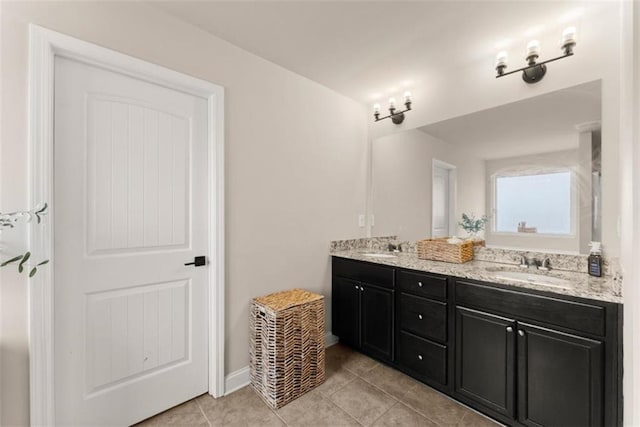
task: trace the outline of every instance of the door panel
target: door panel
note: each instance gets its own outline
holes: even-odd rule
[[[523,323],[518,323],[518,418],[521,423],[532,426],[594,426],[603,425],[603,343],[601,342]]]
[[[486,313],[460,307],[456,307],[456,341],[455,358],[456,362],[455,385],[456,392],[479,403],[507,416],[514,416],[514,406],[515,340],[514,335],[515,321]]]
[[[193,268],[183,266],[197,255],[208,255],[208,187],[207,100],[97,67],[58,57],[55,64],[54,198],[53,202],[55,263],[54,268],[54,305],[56,422],[61,425],[124,425],[134,423],[208,391],[208,267]]]
[[[361,344],[363,351],[385,360],[391,361],[393,352],[392,345],[392,334],[394,322],[393,293],[394,291],[361,283],[361,322],[362,327],[361,332]]]
[[[351,280],[334,277],[332,293],[334,300],[335,313],[333,315],[333,327],[336,332],[334,332],[340,339],[340,341],[356,348],[360,348],[360,283]]]
[[[87,103],[87,150],[89,166],[87,170],[88,189],[87,193],[89,249],[89,255],[144,249],[165,249],[169,247],[187,247],[189,223],[189,188],[187,179],[190,175],[189,119],[142,105],[137,99],[109,97],[101,94],[89,93]]]
[[[87,325],[85,339],[87,346],[87,382],[86,393],[91,394],[111,386],[117,385],[123,380],[139,376],[155,369],[166,368],[184,361],[189,352],[188,330],[189,324],[187,304],[191,287],[188,281],[182,280],[132,289],[103,292],[87,295]]]

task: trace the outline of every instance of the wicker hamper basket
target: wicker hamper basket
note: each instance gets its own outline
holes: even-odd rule
[[[419,260],[420,259],[449,262],[454,263],[464,263],[473,260],[474,256],[474,245],[473,241],[468,240],[453,244],[447,243],[448,237],[443,238],[436,238],[419,240],[417,243],[417,251]]]
[[[276,410],[325,381],[325,356],[324,297],[301,289],[294,289],[253,299],[251,303],[250,324],[250,380],[252,386],[268,405]]]

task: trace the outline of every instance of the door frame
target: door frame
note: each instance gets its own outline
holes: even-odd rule
[[[224,185],[224,87],[190,76],[35,25],[30,24],[29,65],[29,194],[30,207],[53,200],[54,190],[53,144],[54,104],[54,61],[56,56],[77,60],[206,99],[208,104],[209,190],[208,200],[210,237],[209,242],[210,265],[209,272],[208,384],[209,394],[218,397],[224,395],[224,310],[225,292]],[[49,267],[40,270],[29,282],[30,421],[32,425],[55,425],[54,333],[53,268]],[[55,261],[53,238],[53,211],[42,224],[29,226],[29,246],[31,251],[51,260],[51,266]]]
[[[433,236],[434,228],[435,225],[434,220],[435,209],[433,201],[433,185],[436,167],[448,170],[448,176],[449,180],[448,189],[448,198],[449,228],[448,232],[450,237],[454,237],[457,233],[456,212],[457,177],[457,168],[456,166],[434,158],[432,159],[431,190],[432,194],[431,195],[432,215],[431,220],[431,236]]]

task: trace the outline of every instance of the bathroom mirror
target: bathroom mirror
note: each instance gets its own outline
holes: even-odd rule
[[[397,235],[400,240],[414,241],[422,238],[455,235],[463,237],[468,235],[458,224],[463,213],[472,214],[477,218],[487,215],[489,221],[479,236],[485,239],[487,246],[518,249],[531,249],[562,253],[588,253],[590,240],[607,240],[603,230],[602,197],[605,192],[618,192],[615,179],[607,180],[607,171],[602,171],[602,157],[601,108],[601,81],[587,83],[383,137],[372,142],[372,182],[370,212],[373,216],[372,236]]]

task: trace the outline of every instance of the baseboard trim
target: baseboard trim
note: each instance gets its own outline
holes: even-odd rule
[[[249,366],[246,366],[225,376],[225,396],[234,392],[244,387],[250,383],[250,370]]]
[[[327,332],[325,336],[325,348],[332,346],[338,343],[339,339],[338,337],[334,335],[330,332]]]
[[[248,365],[225,376],[225,387],[224,396],[228,395],[250,384],[250,369]],[[338,337],[329,332],[325,336],[325,348],[334,345],[338,343]]]

